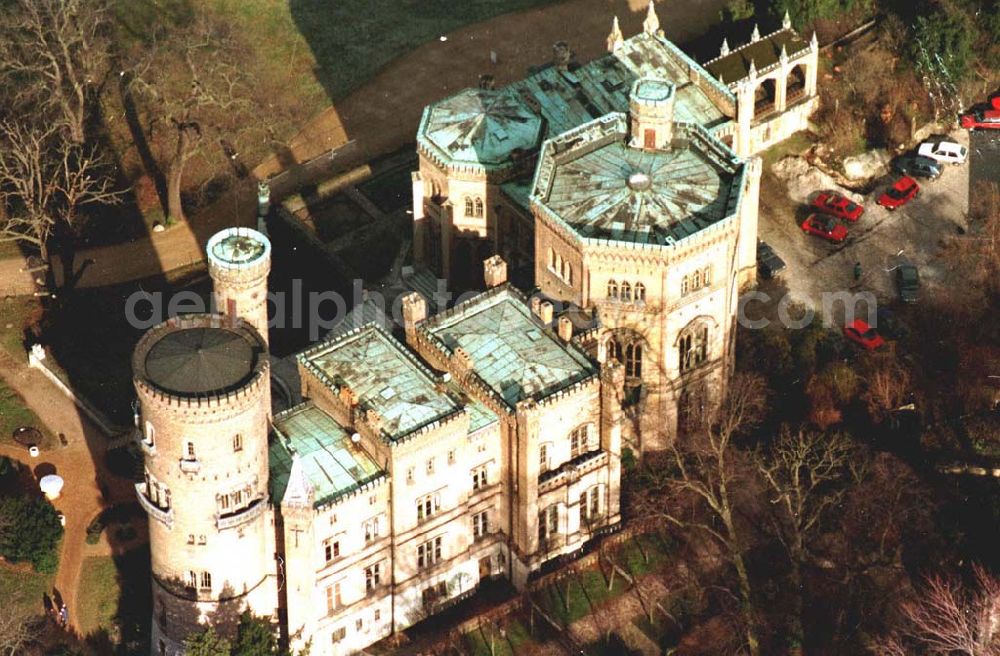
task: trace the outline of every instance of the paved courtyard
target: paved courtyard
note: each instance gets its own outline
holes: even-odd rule
[[[843,244],[832,244],[802,231],[800,224],[810,212],[805,205],[790,205],[789,199],[774,197],[785,194],[784,184],[767,175],[762,190],[759,237],[770,244],[788,265],[782,279],[795,300],[821,308],[824,294],[842,292],[872,292],[881,304],[897,299],[894,267],[903,262],[915,264],[919,268],[923,295],[945,293],[951,284],[956,284],[940,256],[942,247],[948,239],[967,228],[971,169],[979,169],[985,162],[1000,163],[1000,145],[993,144],[993,150],[973,150],[969,162],[962,166],[947,165],[941,178],[932,182],[918,180],[921,188],[918,197],[900,209],[891,212],[876,204],[877,198],[896,177],[892,174],[883,177],[864,198],[865,213],[857,223],[848,224],[849,236]],[[968,145],[968,132],[956,131],[950,137]],[[862,275],[859,281],[854,280],[854,264],[861,263]]]

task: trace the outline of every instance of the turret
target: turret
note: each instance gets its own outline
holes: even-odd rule
[[[646,77],[638,80],[634,83],[630,95],[630,143],[633,147],[651,150],[668,150],[672,139],[675,92],[675,88],[673,84],[661,79]]]
[[[232,227],[217,233],[210,238],[206,247],[209,272],[213,282],[213,303],[217,311],[229,317],[230,321],[242,320],[250,324],[268,342],[267,291],[267,280],[271,265],[271,246],[267,237],[259,231],[242,227]]]

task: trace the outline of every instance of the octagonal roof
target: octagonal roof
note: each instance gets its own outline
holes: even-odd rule
[[[542,151],[531,195],[533,204],[548,216],[558,220],[582,237],[645,244],[670,245],[734,214],[738,207],[744,170],[743,164],[734,153],[697,125],[676,122],[671,147],[666,150],[649,150],[628,146],[627,121],[624,114],[613,114],[546,142]]]

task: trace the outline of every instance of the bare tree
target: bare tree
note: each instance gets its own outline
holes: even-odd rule
[[[242,129],[241,121],[249,122],[254,103],[250,101],[250,83],[240,63],[240,50],[227,25],[215,22],[206,17],[200,17],[192,24],[172,33],[159,35],[155,42],[146,48],[146,53],[132,73],[130,83],[137,96],[143,99],[152,130],[165,129],[174,143],[167,157],[167,213],[170,220],[183,220],[185,216],[182,204],[182,195],[185,167],[211,140],[206,137],[218,136]]]
[[[916,596],[902,603],[900,609],[902,625],[879,646],[885,656],[921,653],[937,656],[1000,656],[1000,581],[979,566],[974,566],[972,585],[965,585],[957,578],[935,575],[928,577]]]
[[[838,505],[844,496],[845,488],[839,484],[849,471],[848,465],[853,449],[845,437],[838,434],[830,435],[782,427],[777,441],[768,453],[756,452],[754,459],[760,474],[770,489],[772,504],[777,512],[777,536],[788,553],[790,562],[789,582],[795,605],[791,617],[791,642],[801,645],[804,637],[802,616],[803,606],[803,590],[802,567],[812,559],[809,549],[810,538],[819,532],[829,509]]]
[[[746,543],[742,530],[737,524],[736,492],[747,469],[739,466],[732,442],[739,430],[754,426],[762,417],[765,406],[764,390],[766,386],[762,378],[756,375],[740,374],[732,379],[725,399],[716,412],[703,418],[701,427],[692,431],[683,445],[675,443],[662,470],[653,462],[648,463],[662,474],[652,473],[644,489],[636,492],[635,505],[638,513],[647,517],[663,519],[679,527],[700,531],[718,543],[736,571],[745,625],[744,637],[751,656],[759,656],[761,651],[759,626],[754,606],[753,592],[745,558]],[[706,510],[708,517],[685,516],[682,511],[693,502]]]
[[[42,259],[48,262],[50,240],[55,232],[62,230],[72,233],[79,229],[79,208],[90,203],[116,203],[122,193],[113,189],[111,178],[104,173],[104,160],[92,149],[75,143],[62,135],[60,127],[54,123],[42,128],[22,121],[0,121],[0,204],[6,212],[0,217],[0,241],[18,241],[38,247]]]
[[[110,55],[108,7],[103,0],[18,0],[15,7],[5,8],[0,19],[0,69],[14,98],[33,111],[39,105],[47,107],[57,123],[64,127],[71,142],[80,145],[86,141],[86,129],[93,112],[100,87],[108,72]]]
[[[31,627],[32,619],[31,615],[14,603],[5,603],[6,608],[0,614],[0,655],[7,656],[13,656],[20,653],[31,641],[32,632]],[[17,583],[14,590],[7,591],[7,601],[14,599],[21,595],[23,584]]]

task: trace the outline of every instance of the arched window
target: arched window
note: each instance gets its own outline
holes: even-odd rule
[[[556,263],[554,269],[555,273],[560,276],[562,275],[563,267],[563,260],[561,255],[557,253],[556,256]]]
[[[607,282],[607,298],[617,299],[619,291],[617,282],[612,279]]]
[[[590,442],[591,424],[585,424],[575,428],[570,434],[570,446],[571,448],[570,457],[575,458],[590,451]]]
[[[690,290],[690,280],[689,276],[684,276],[682,280],[681,293],[682,296],[686,296]]]
[[[549,268],[555,271],[556,263],[556,254],[553,248],[549,248]]]
[[[206,590],[210,590],[212,581],[210,572],[203,571],[201,577],[201,589]]]
[[[701,278],[701,270],[695,270],[692,274],[692,283],[691,285],[693,290],[700,289],[702,285]]]
[[[484,213],[484,203],[480,197],[476,197],[474,203],[474,209],[476,217],[483,217]]]
[[[708,352],[708,325],[700,324],[687,329],[678,342],[679,367],[682,374],[702,364],[707,360]]]
[[[567,262],[566,265],[566,269],[565,273],[563,277],[567,284],[573,284],[573,269],[572,264]]]
[[[623,282],[621,286],[621,300],[625,302],[631,302],[632,298],[632,290],[631,285],[627,282]]]
[[[641,378],[642,358],[642,345],[636,341],[627,345],[625,351],[625,372],[627,377],[634,378]]]
[[[474,206],[473,199],[467,196],[464,200],[465,214],[468,217],[474,216]]]
[[[621,345],[617,340],[612,338],[608,343],[608,357],[612,358],[620,363],[622,362],[622,349]]]
[[[704,267],[702,274],[702,285],[706,287],[711,284],[711,267]]]
[[[644,285],[640,282],[635,284],[634,291],[634,297],[637,302],[645,302],[645,289]]]

